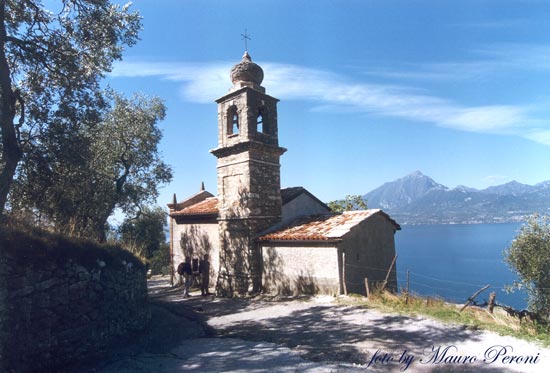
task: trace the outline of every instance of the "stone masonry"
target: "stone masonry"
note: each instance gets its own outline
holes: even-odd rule
[[[129,253],[114,249],[115,253],[88,245],[82,248],[71,247],[64,243],[65,251],[61,250],[58,242],[31,240],[21,243],[22,234],[18,237],[9,237],[0,232],[0,359],[0,372],[30,372],[57,371],[61,367],[101,353],[117,338],[144,328],[151,317],[147,301],[145,266]]]
[[[257,234],[281,221],[282,207],[280,188],[280,156],[287,150],[278,146],[277,111],[277,99],[265,94],[265,89],[260,85],[263,78],[263,70],[252,61],[246,52],[241,62],[233,68],[231,77],[234,85],[230,92],[218,100],[218,148],[211,152],[218,158],[219,231],[220,237],[220,269],[217,285],[217,292],[221,295],[230,296],[236,293],[259,292],[261,288],[262,258],[254,240]]]

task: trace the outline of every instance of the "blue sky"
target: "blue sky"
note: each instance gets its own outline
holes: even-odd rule
[[[132,7],[142,13],[144,28],[139,43],[125,52],[123,61],[116,64],[107,81],[114,89],[130,94],[136,91],[163,98],[167,106],[167,117],[161,124],[165,136],[160,147],[164,158],[174,169],[174,181],[162,189],[158,203],[165,206],[175,192],[180,200],[198,192],[202,180],[208,190],[216,194],[216,158],[208,152],[217,146],[217,108],[214,101],[230,89],[229,69],[240,60],[245,48],[240,35],[247,29],[252,39],[248,45],[253,61],[262,66],[265,76],[263,84],[269,94],[280,99],[278,110],[280,145],[289,149],[281,158],[282,187],[302,185],[324,201],[341,198],[348,194],[363,194],[386,182],[419,170],[451,188],[460,185],[483,188],[513,180],[533,185],[550,177],[550,2],[533,0],[394,1],[390,0],[338,1],[247,1],[135,0]]]

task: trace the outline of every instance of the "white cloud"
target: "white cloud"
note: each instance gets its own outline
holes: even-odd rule
[[[546,129],[534,128],[535,129],[530,129],[525,133],[525,137],[533,141],[541,143],[546,145],[550,145],[550,129]]]
[[[414,81],[453,81],[484,80],[494,76],[504,76],[521,71],[540,72],[550,72],[550,45],[507,43],[501,43],[485,46],[481,46],[475,49],[462,51],[465,58],[461,61],[430,63],[409,63],[393,64],[392,68],[371,67],[363,74],[399,81],[407,80]]]
[[[516,44],[510,43],[508,44],[499,44],[480,48],[476,51],[479,55],[492,60],[496,66],[519,69],[544,70],[550,70],[550,45],[524,44]]]
[[[401,81],[405,80],[418,81],[461,81],[475,79],[482,79],[496,72],[500,66],[490,58],[486,60],[436,63],[414,64],[409,63],[391,67],[393,69],[383,68],[370,68],[365,74],[371,76],[381,77],[389,79]]]
[[[475,132],[502,133],[513,133],[521,129],[524,125],[526,118],[525,109],[520,107],[508,106],[482,106],[480,107],[475,107],[458,109],[454,114],[452,113],[447,117],[442,119],[441,122],[450,127],[463,130]]]
[[[515,135],[550,146],[550,126],[536,119],[530,107],[507,105],[465,106],[450,100],[426,94],[422,94],[420,90],[402,86],[375,84],[353,81],[346,77],[332,72],[288,64],[262,63],[266,78],[263,85],[268,88],[269,94],[284,100],[302,100],[312,102],[317,109],[362,112],[385,116],[396,117],[418,122],[423,122],[463,131],[496,134]],[[180,94],[183,100],[201,103],[210,103],[227,92],[231,85],[229,73],[232,62],[203,63],[121,62],[116,65],[111,75],[113,77],[136,77],[155,76],[172,81],[181,82]]]
[[[129,62],[123,61],[116,63],[110,76],[114,78],[121,77],[157,77],[171,81],[183,83],[180,90],[182,98],[187,101],[201,103],[210,103],[219,96],[226,92],[231,84],[228,73],[232,63],[226,63],[222,62],[205,64],[191,63],[138,62]]]

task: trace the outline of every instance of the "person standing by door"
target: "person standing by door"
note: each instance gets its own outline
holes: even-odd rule
[[[199,271],[201,278],[200,289],[201,287],[201,295],[204,296],[208,295],[209,285],[210,265],[209,258],[208,254],[205,254],[202,260],[200,261],[199,266]]]

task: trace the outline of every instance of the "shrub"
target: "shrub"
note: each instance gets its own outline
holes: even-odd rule
[[[9,253],[17,260],[21,260],[30,265],[39,265],[45,257],[52,258],[61,263],[69,260],[73,260],[87,268],[96,268],[98,259],[108,265],[120,266],[124,262],[143,267],[145,265],[141,261],[129,252],[116,245],[99,244],[90,240],[66,237],[62,235],[40,230],[36,228],[30,229],[24,229],[12,227],[0,227],[0,247],[3,253]]]
[[[159,249],[154,252],[154,254],[149,261],[150,268],[153,275],[168,275],[170,272],[170,257],[169,246],[166,244],[162,244]]]
[[[550,313],[550,216],[545,216],[541,217],[536,215],[530,218],[526,224],[522,226],[518,234],[512,242],[505,252],[505,260],[510,267],[512,271],[518,275],[519,279],[511,288],[526,288],[529,299],[529,308],[548,320]]]

